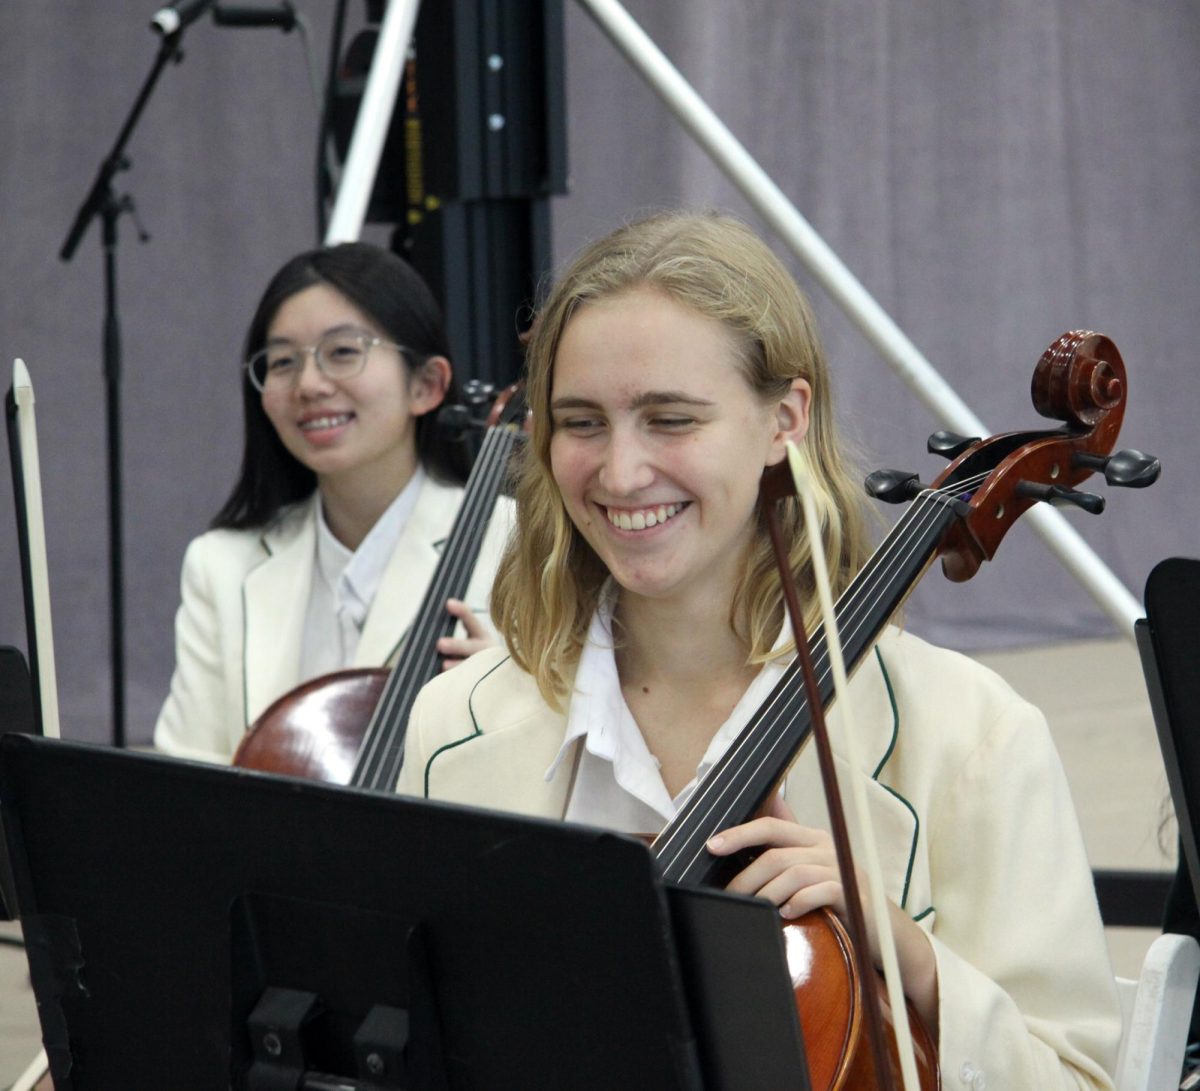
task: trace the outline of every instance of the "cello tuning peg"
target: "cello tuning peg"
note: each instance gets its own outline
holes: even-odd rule
[[[956,458],[971,446],[979,442],[979,437],[968,437],[945,430],[934,433],[927,438],[927,449],[929,453],[939,455],[951,461]]]
[[[1154,483],[1161,473],[1161,461],[1155,457],[1133,449],[1123,449],[1107,457],[1077,452],[1073,457],[1073,464],[1103,472],[1107,483],[1116,487],[1144,488]]]
[[[880,469],[869,474],[864,481],[864,487],[869,495],[886,503],[899,503],[911,500],[917,496],[924,487],[915,473],[890,469]]]
[[[441,407],[437,412],[435,420],[436,429],[448,442],[455,443],[463,441],[471,432],[479,427],[479,423],[474,419],[468,406],[463,403]]]
[[[473,406],[489,404],[494,400],[496,391],[494,384],[483,380],[475,379],[470,379],[462,386],[462,397],[464,403]]]
[[[1051,485],[1022,481],[1017,485],[1016,490],[1018,495],[1055,504],[1072,504],[1093,515],[1102,513],[1106,507],[1104,498],[1094,494],[1082,492],[1057,485]]]

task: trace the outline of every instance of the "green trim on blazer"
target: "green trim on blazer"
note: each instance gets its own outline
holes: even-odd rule
[[[906,808],[913,818],[914,828],[900,901],[900,908],[906,908],[910,883],[915,863],[920,832],[920,819],[916,810],[907,799],[888,785],[879,780],[879,776],[894,752],[899,737],[899,712],[887,666],[877,645],[874,650],[882,674],[893,716],[893,729],[891,741],[884,755],[872,775],[872,779]],[[934,906],[929,906],[913,917],[914,921],[919,921],[934,911]]]
[[[430,798],[430,782],[431,770],[433,763],[441,754],[482,736],[483,734],[478,721],[473,704],[476,689],[495,671],[509,660],[511,656],[506,656],[478,679],[472,687],[468,700],[468,708],[472,723],[472,734],[444,745],[440,747],[432,753],[426,763],[423,777],[425,798]]]

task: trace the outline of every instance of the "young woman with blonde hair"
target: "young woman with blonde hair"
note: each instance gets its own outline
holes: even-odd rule
[[[844,588],[869,555],[862,510],[834,428],[829,374],[807,307],[791,276],[749,228],[727,217],[672,212],[623,227],[582,252],[548,295],[528,350],[528,397],[534,424],[517,491],[518,529],[501,563],[492,599],[493,616],[508,648],[486,650],[424,689],[413,712],[399,789],[409,794],[597,825],[632,833],[656,833],[670,820],[780,679],[792,648],[779,582],[756,501],[761,474],[798,443],[815,485],[835,594]],[[1121,1022],[1088,867],[1064,777],[1040,714],[979,665],[889,627],[853,678],[850,693],[868,763],[854,770],[843,756],[837,708],[829,717],[841,774],[866,777],[906,993],[936,1041],[946,1087],[1109,1088]],[[789,919],[823,906],[846,912],[812,748],[802,752],[766,815],[719,832],[707,844],[714,857],[753,848],[758,854],[728,888],[767,898]],[[783,513],[801,593],[813,589],[809,545],[794,504]]]

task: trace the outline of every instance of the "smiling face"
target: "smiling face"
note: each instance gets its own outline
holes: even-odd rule
[[[727,602],[741,574],[746,548],[756,528],[755,508],[762,469],[785,458],[785,440],[800,441],[807,426],[808,385],[799,379],[782,402],[764,403],[744,378],[736,336],[720,323],[651,288],[641,287],[584,305],[567,324],[556,352],[550,402],[553,424],[550,446],[551,469],[569,517],[626,594],[685,603],[692,595]]]
[[[376,482],[392,484],[398,494],[417,466],[415,418],[439,404],[445,388],[430,382],[425,372],[413,377],[399,351],[388,343],[371,347],[364,370],[351,378],[332,381],[320,371],[310,353],[305,355],[295,384],[277,389],[269,386],[262,396],[262,408],[288,451],[316,474],[319,485],[368,473]],[[318,283],[289,297],[278,309],[267,330],[267,346],[283,341],[302,347],[310,346],[332,331],[356,331],[391,340],[366,315],[330,286]]]

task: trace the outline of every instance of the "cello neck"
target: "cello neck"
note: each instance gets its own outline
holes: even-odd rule
[[[507,482],[510,455],[523,435],[518,425],[507,423],[489,427],[464,490],[463,500],[445,547],[399,657],[385,685],[365,732],[350,783],[353,787],[389,791],[395,786],[403,759],[404,738],[411,709],[420,688],[438,674],[441,660],[436,641],[452,634],[457,620],[445,610],[446,599],[464,597],[477,561],[496,500]]]
[[[651,845],[666,880],[687,885],[723,886],[744,865],[734,857],[714,857],[705,849],[706,840],[719,830],[747,821],[759,811],[811,734],[812,717],[799,666],[793,663],[719,761],[714,764],[678,813]],[[950,497],[927,491],[915,500],[838,600],[834,610],[848,672],[858,665],[932,561],[946,532],[959,516]],[[827,709],[835,696],[824,629],[819,626],[808,643],[823,706]]]

